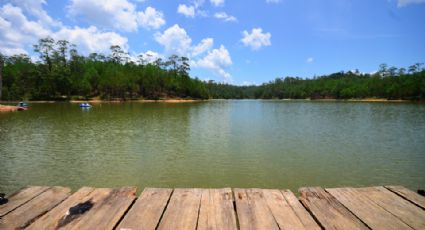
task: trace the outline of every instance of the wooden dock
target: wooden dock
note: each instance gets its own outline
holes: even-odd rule
[[[84,187],[71,195],[71,189],[63,187],[53,187],[31,186],[7,196],[8,202],[0,206],[0,229],[118,229],[122,230],[139,229],[330,229],[425,229],[425,197],[403,187],[395,186],[356,188],[335,188],[325,189],[318,187],[300,188],[301,197],[297,198],[290,190],[262,189],[199,189],[195,188],[185,189],[146,188],[137,199],[135,187],[124,187],[115,189]]]

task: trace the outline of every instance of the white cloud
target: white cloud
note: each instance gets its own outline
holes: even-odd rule
[[[132,61],[134,62],[138,62],[140,60],[139,56],[141,56],[143,60],[144,63],[143,64],[149,63],[153,63],[154,62],[159,58],[164,59],[164,56],[156,52],[149,50],[148,51],[140,53],[139,54],[135,56],[131,56]]]
[[[214,43],[213,38],[207,38],[205,39],[204,39],[197,45],[192,48],[192,56],[197,56],[203,53],[212,48],[213,44]]]
[[[281,0],[266,0],[266,3],[271,4],[276,4],[281,2]]]
[[[250,34],[247,30],[243,31],[243,37],[241,40],[244,45],[250,47],[254,50],[258,50],[259,49],[263,46],[270,46],[271,44],[271,34],[269,33],[264,33],[262,32],[262,28],[253,28]]]
[[[192,2],[195,7],[195,8],[199,8],[200,7],[204,4],[205,0],[192,0]]]
[[[210,0],[211,4],[213,4],[215,6],[223,6],[225,1],[223,0]]]
[[[191,59],[191,66],[195,68],[202,68],[210,70],[230,81],[231,76],[225,69],[233,64],[229,52],[222,44],[218,49],[211,50],[214,44],[213,38],[206,38],[202,40],[197,45],[192,45],[192,40],[185,30],[176,24],[167,29],[162,33],[155,33],[155,40],[160,44],[164,46],[166,55],[176,54],[180,56],[185,56]],[[207,55],[202,56],[206,51]]]
[[[70,28],[62,26],[56,31],[53,31],[43,24],[45,23],[40,20],[38,21],[32,21],[27,18],[20,7],[17,7],[10,4],[6,4],[0,8],[0,51],[8,55],[23,53],[27,53],[26,50],[31,49],[31,45],[35,44],[40,39],[49,36],[57,40],[60,39],[65,39],[77,45],[79,50],[80,51],[85,54],[92,52],[103,52],[108,51],[111,45],[119,45],[125,48],[127,47],[127,38],[123,37],[116,33],[110,32],[103,32],[92,26],[88,28],[82,28],[78,27]]]
[[[136,31],[138,26],[137,21],[137,15],[135,11],[135,6],[131,3],[126,0],[111,0],[107,1],[89,0],[72,0],[68,8],[70,15],[77,17],[81,17],[85,19],[85,20],[98,26],[109,28],[113,28],[124,31]]]
[[[139,26],[147,28],[152,28],[156,29],[166,23],[162,12],[157,11],[152,7],[147,7],[144,12],[137,12],[134,4],[126,0],[110,0],[106,1],[90,0],[72,0],[68,7],[68,11],[71,16],[80,17],[92,24],[108,29],[112,28],[128,32],[136,31]]]
[[[181,28],[177,23],[169,28],[162,33],[157,32],[154,36],[155,40],[160,44],[164,46],[166,54],[170,55],[171,54],[176,54],[181,56],[194,57],[199,55],[207,51],[212,48],[214,41],[212,38],[207,38],[203,39],[200,43],[196,45],[192,45],[192,40],[187,33],[185,29]]]
[[[246,86],[257,86],[260,85],[255,82],[247,81],[243,81],[242,84],[239,85]]]
[[[313,63],[314,62],[314,58],[312,57],[308,57],[310,58],[307,58],[306,62],[309,63]]]
[[[51,18],[43,8],[43,5],[47,5],[46,1],[44,0],[32,0],[28,1],[18,0],[12,0],[11,3],[15,6],[20,8],[29,14],[37,18],[39,22],[40,22],[45,26],[49,27],[50,26],[59,26],[63,25],[60,22],[55,20]]]
[[[187,17],[191,17],[192,19],[195,15],[195,7],[193,6],[188,6],[184,4],[179,4],[177,11],[177,12],[186,16]]]
[[[112,32],[105,32],[99,31],[96,27],[92,26],[88,28],[73,27],[75,28],[63,28],[51,36],[57,40],[66,39],[71,43],[77,45],[79,51],[86,55],[93,52],[108,52],[111,45],[117,45],[121,46],[124,50],[128,50],[127,42],[127,38],[123,37],[116,33]]]
[[[192,40],[191,39],[187,34],[185,30],[178,25],[176,24],[171,27],[167,29],[162,33],[157,32],[154,36],[157,42],[165,47],[165,51],[169,54],[185,55],[188,51],[190,48]]]
[[[397,0],[397,6],[399,7],[403,7],[408,5],[413,4],[425,3],[425,0]]]
[[[39,23],[32,21],[28,20],[26,16],[23,13],[21,8],[14,6],[10,4],[6,4],[0,8],[0,51],[5,53],[9,55],[21,53],[25,53],[25,44],[31,44],[37,41],[37,39],[43,37],[48,36],[50,32],[46,29]]]
[[[220,19],[227,22],[233,22],[237,21],[236,17],[226,14],[228,13],[222,12],[218,12],[214,14],[214,17],[218,19]]]
[[[151,7],[147,7],[144,12],[138,12],[138,21],[139,25],[146,28],[150,28],[157,29],[161,27],[161,26],[165,24],[165,20],[162,12],[156,10],[155,8]]]
[[[203,58],[197,61],[193,61],[192,63],[193,67],[209,69],[213,71],[217,74],[223,77],[227,80],[231,80],[231,75],[227,72],[224,69],[232,65],[232,61],[229,53],[227,49],[222,45],[221,45],[219,49],[214,49],[211,51],[209,51],[207,55]]]
[[[203,1],[193,1],[193,5],[179,4],[178,8],[177,9],[177,13],[181,14],[189,18],[195,18],[196,16],[207,17],[208,17],[208,12],[199,8],[203,5]]]

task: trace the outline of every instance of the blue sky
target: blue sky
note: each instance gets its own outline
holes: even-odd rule
[[[164,58],[173,53],[190,57],[192,67],[191,74],[205,80],[208,79],[236,84],[264,83],[277,77],[290,76],[310,77],[345,70],[358,69],[363,72],[374,72],[381,63],[403,67],[425,60],[425,0],[241,0],[110,0],[106,1],[86,0],[55,1],[49,0],[0,0],[0,52],[10,55],[18,53],[26,53],[33,57],[32,46],[39,38],[50,36],[56,39],[66,39],[77,45],[83,54],[94,52],[107,53],[110,45],[121,45],[134,57],[140,54],[151,60],[160,57]]]

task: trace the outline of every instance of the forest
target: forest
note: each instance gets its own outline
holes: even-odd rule
[[[106,100],[158,99],[171,98],[194,99],[326,99],[376,98],[415,100],[425,100],[425,70],[422,63],[417,63],[405,68],[398,68],[381,64],[378,72],[371,74],[361,73],[357,70],[353,71],[342,71],[327,75],[309,78],[291,77],[282,77],[260,85],[240,86],[210,81],[204,81],[189,76],[190,67],[189,58],[172,55],[165,60],[158,58],[151,62],[152,57],[141,55],[135,61],[120,46],[111,46],[109,55],[92,53],[87,56],[80,55],[75,45],[71,44],[65,40],[56,41],[51,38],[40,39],[34,46],[34,52],[39,55],[39,60],[34,62],[27,54],[8,56],[0,54],[0,92],[1,100],[63,100],[99,98]]]

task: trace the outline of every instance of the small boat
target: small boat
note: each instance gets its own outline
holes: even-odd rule
[[[25,108],[29,106],[28,104],[23,102],[19,102],[17,105],[17,107],[21,107]]]
[[[20,111],[24,111],[29,109],[29,105],[28,104],[23,102],[19,102],[17,105],[17,110]]]
[[[93,107],[88,103],[81,103],[80,106],[82,108],[88,108]]]

